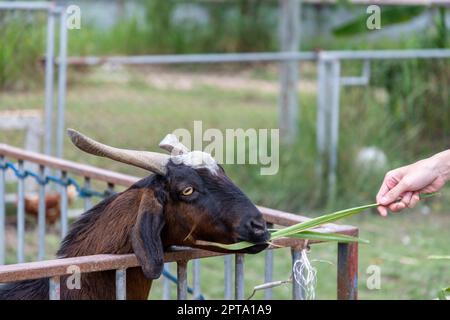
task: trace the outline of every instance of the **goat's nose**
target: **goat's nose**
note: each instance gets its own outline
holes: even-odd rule
[[[256,231],[260,230],[265,231],[266,225],[265,221],[260,219],[252,219],[250,222],[250,227]]]
[[[250,229],[253,234],[257,236],[261,236],[265,235],[266,232],[267,234],[266,224],[264,220],[260,219],[251,219],[248,225]]]

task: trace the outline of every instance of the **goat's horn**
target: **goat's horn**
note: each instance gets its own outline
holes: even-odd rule
[[[189,149],[180,142],[177,137],[173,134],[167,134],[165,138],[160,142],[159,147],[169,152],[174,156],[184,154],[189,152]]]
[[[166,165],[168,162],[170,157],[164,154],[152,152],[131,150],[115,148],[98,142],[72,129],[68,129],[68,133],[74,145],[86,152],[95,155],[112,159],[124,163],[139,167],[163,175],[167,173]]]

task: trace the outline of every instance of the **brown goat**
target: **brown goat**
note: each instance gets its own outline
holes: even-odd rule
[[[269,234],[261,214],[254,205],[226,175],[222,168],[208,155],[198,151],[190,152],[172,136],[164,140],[161,147],[172,152],[171,156],[146,152],[117,149],[103,145],[74,131],[69,131],[72,141],[81,149],[90,153],[103,156],[147,169],[155,173],[141,180],[125,191],[107,198],[85,213],[73,224],[69,233],[64,239],[58,253],[59,258],[83,256],[97,254],[120,254],[135,253],[142,267],[127,269],[127,299],[147,299],[151,285],[151,280],[159,278],[162,272],[164,250],[173,245],[181,245],[204,248],[195,244],[197,240],[202,240],[226,243],[232,243],[243,240],[255,243],[253,247],[242,251],[255,254],[266,247]],[[115,271],[86,273],[81,276],[81,289],[67,289],[64,277],[61,283],[61,299],[115,299]],[[48,279],[37,279],[8,284],[0,289],[0,299],[48,299]]]

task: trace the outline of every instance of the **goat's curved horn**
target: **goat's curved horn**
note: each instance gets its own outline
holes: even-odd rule
[[[169,152],[174,156],[184,154],[189,152],[189,149],[180,142],[177,137],[173,134],[167,134],[165,138],[160,142],[159,147]]]
[[[165,175],[167,171],[166,165],[168,162],[170,157],[164,154],[152,152],[131,150],[115,148],[98,142],[72,129],[68,129],[68,134],[70,137],[73,144],[83,151],[95,155],[112,159],[117,161],[135,166],[160,174]]]

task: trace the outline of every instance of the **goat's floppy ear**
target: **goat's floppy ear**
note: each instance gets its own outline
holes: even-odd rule
[[[136,223],[131,234],[132,246],[145,276],[150,279],[155,279],[159,278],[163,270],[164,263],[163,259],[164,255],[161,237],[161,232],[165,224],[165,221],[163,215],[163,206],[156,197],[153,190],[146,190],[143,194],[139,208]]]

